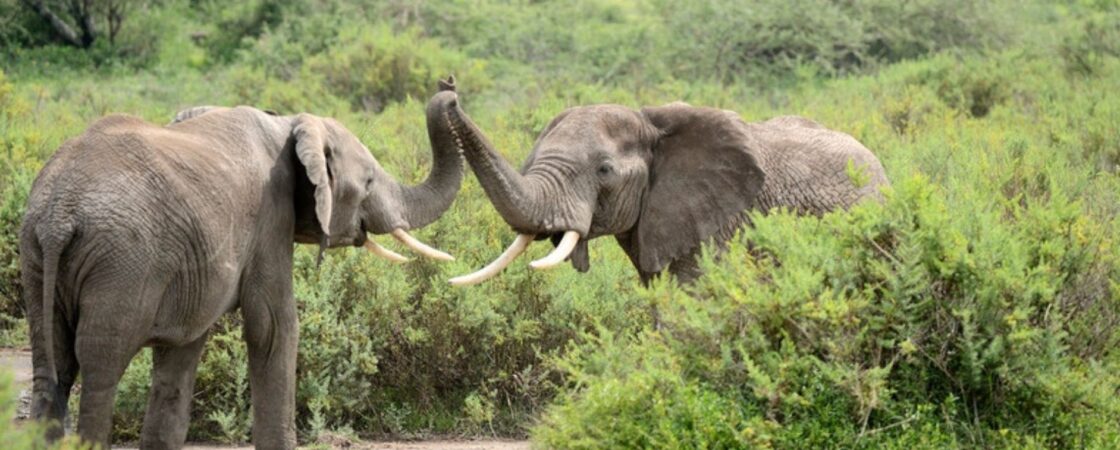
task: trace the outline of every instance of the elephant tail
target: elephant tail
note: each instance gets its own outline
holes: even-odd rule
[[[57,277],[61,255],[69,243],[73,231],[68,227],[62,234],[48,237],[40,236],[40,242],[43,254],[42,255],[43,282],[42,291],[42,325],[43,341],[46,359],[46,367],[50,381],[53,385],[57,385],[58,381],[54,351],[54,320],[55,300],[57,288]]]

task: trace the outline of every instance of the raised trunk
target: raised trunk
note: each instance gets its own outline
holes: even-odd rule
[[[428,132],[433,154],[433,165],[428,177],[423,183],[415,186],[401,186],[400,193],[401,203],[405,208],[405,219],[411,229],[420,228],[434,221],[449,208],[460,187],[463,173],[462,150],[455,137],[452,125],[448,119],[450,110],[457,108],[457,97],[453,90],[453,85],[440,82],[442,91],[436,94],[429,103],[426,111]]]
[[[529,181],[505,161],[467,115],[458,107],[451,109],[449,118],[462,145],[466,158],[471,165],[485,192],[498,212],[508,224],[518,232],[532,234],[547,230],[554,227],[541,217],[541,189],[535,184]]]

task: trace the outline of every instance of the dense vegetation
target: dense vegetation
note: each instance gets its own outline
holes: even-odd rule
[[[400,178],[419,182],[430,161],[422,109],[439,76],[455,73],[466,109],[510,160],[521,161],[538,131],[559,111],[573,105],[612,102],[636,106],[679,100],[737,110],[748,120],[798,113],[853,135],[878,154],[894,184],[884,204],[867,204],[822,218],[758,217],[722,257],[705,259],[708,276],[685,288],[664,280],[642,289],[627,259],[610,239],[593,241],[590,273],[565,268],[541,274],[518,264],[484,285],[467,289],[447,287],[445,279],[485,265],[512,236],[470,176],[450,212],[416,235],[459,256],[455,263],[390,264],[354,249],[336,250],[316,269],[313,248],[296,247],[296,292],[301,312],[298,401],[300,438],[310,442],[323,433],[412,436],[425,434],[530,435],[543,446],[564,448],[919,447],[1117,448],[1120,441],[1120,222],[1120,4],[1112,0],[1041,2],[763,0],[758,2],[657,0],[353,2],[345,0],[124,2],[128,12],[115,36],[82,48],[67,43],[17,0],[0,2],[0,235],[0,340],[26,346],[21,309],[16,235],[31,181],[51,152],[103,113],[125,112],[164,123],[180,108],[202,104],[249,104],[286,113],[308,111],[339,118]],[[250,416],[245,349],[235,313],[214,331],[200,368],[190,439],[235,442],[248,440]],[[115,422],[119,439],[136,438],[146,402],[150,354],[143,351],[121,383]],[[657,308],[664,327],[651,330],[651,310]]]

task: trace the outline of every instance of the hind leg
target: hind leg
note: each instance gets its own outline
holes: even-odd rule
[[[132,357],[137,353],[151,328],[149,315],[143,306],[155,303],[144,300],[155,297],[150,277],[144,277],[141,285],[130,284],[121,277],[99,278],[100,284],[85,284],[79,302],[81,313],[76,327],[75,354],[82,373],[82,381],[77,429],[83,440],[109,448],[113,413],[118,384]]]
[[[140,448],[147,449],[177,449],[183,446],[188,428],[192,396],[198,363],[208,336],[204,334],[193,342],[180,347],[154,347],[151,392],[142,432]]]
[[[83,441],[100,445],[104,448],[110,448],[110,438],[115,397],[120,379],[138,348],[120,336],[112,335],[86,335],[79,331],[76,341],[76,351],[83,378],[79,409],[78,432]]]
[[[41,268],[31,254],[39,249],[26,249],[26,256],[21,262],[22,283],[24,287],[24,302],[30,327],[30,339],[32,346],[33,383],[31,405],[31,418],[49,422],[45,433],[49,441],[57,440],[64,434],[70,390],[78,373],[78,364],[75,358],[73,343],[73,331],[65,318],[65,312],[58,302],[54,306],[51,340],[53,347],[55,373],[51,375],[48,364],[43,322],[42,300],[43,288]]]

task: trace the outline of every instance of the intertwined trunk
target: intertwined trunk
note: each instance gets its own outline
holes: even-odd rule
[[[453,91],[453,85],[440,84],[446,89],[432,98],[428,105],[426,113],[428,132],[433,154],[433,165],[428,177],[423,183],[415,186],[401,186],[400,191],[401,204],[405,206],[405,218],[410,228],[420,228],[434,221],[449,208],[460,186],[463,173],[462,148],[455,138],[453,124],[448,120],[449,112],[457,107],[457,97]]]
[[[448,110],[450,120],[456,137],[462,145],[466,159],[471,165],[489,199],[506,222],[518,232],[534,234],[552,227],[542,216],[541,211],[543,189],[519,173],[495,150],[493,146],[461,108],[457,106]]]

